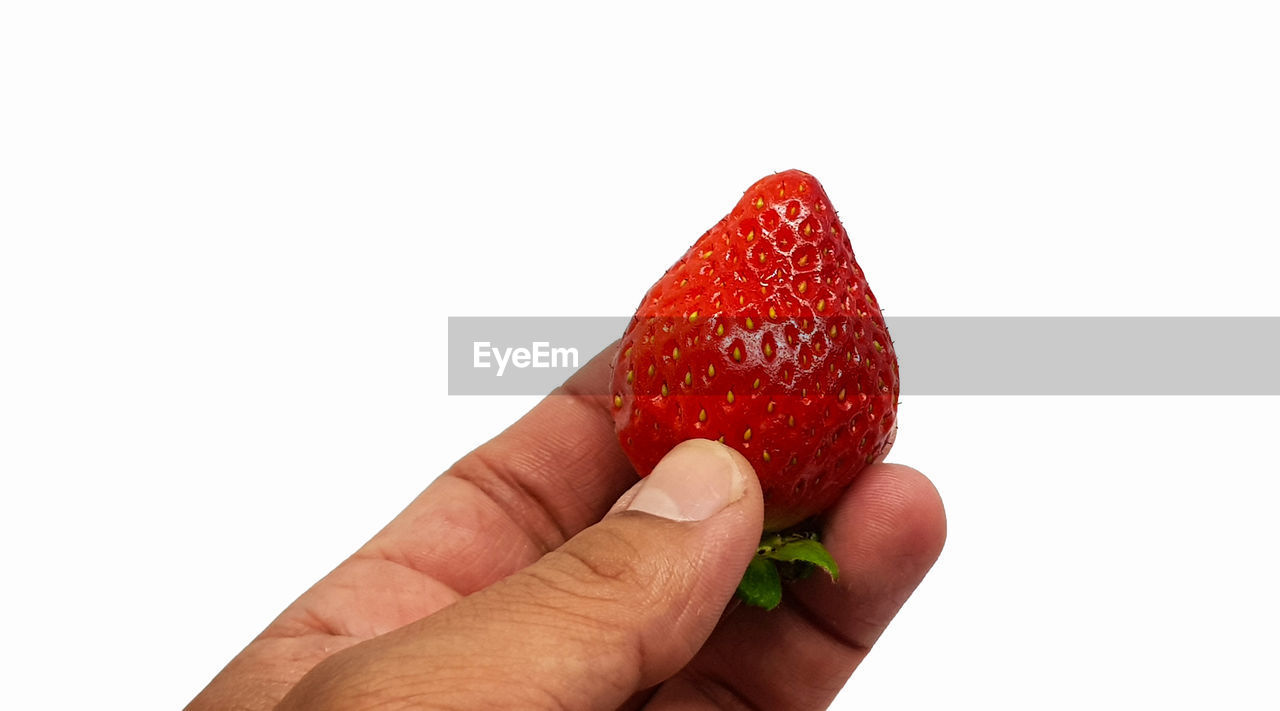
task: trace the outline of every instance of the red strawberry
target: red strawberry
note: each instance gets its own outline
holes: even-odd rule
[[[817,179],[795,170],[768,176],[750,187],[731,212],[697,240],[688,252],[647,292],[625,333],[616,358],[612,386],[615,421],[621,445],[640,475],[646,475],[675,444],[690,438],[718,439],[741,452],[754,465],[764,492],[766,531],[778,531],[830,508],[859,472],[890,447],[899,390],[897,362],[884,320],[831,203]]]

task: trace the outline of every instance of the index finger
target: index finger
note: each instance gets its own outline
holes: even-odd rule
[[[638,477],[618,445],[607,394],[616,342],[606,348],[509,428],[462,458],[434,482],[357,554],[384,557],[435,577],[461,595],[469,594],[531,563],[599,519]]]

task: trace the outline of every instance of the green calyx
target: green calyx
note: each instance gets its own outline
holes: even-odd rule
[[[782,582],[807,578],[816,567],[825,570],[833,581],[838,580],[839,570],[835,561],[819,540],[817,532],[805,527],[776,533],[765,533],[737,589],[738,596],[748,604],[772,611],[782,600]]]

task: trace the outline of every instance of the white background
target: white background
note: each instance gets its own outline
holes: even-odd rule
[[[759,176],[795,166],[818,175],[835,201],[877,295],[891,315],[1280,315],[1275,273],[1280,223],[1280,11],[1273,2],[1077,2],[645,5],[618,11],[591,5],[372,3],[6,3],[0,13],[0,516],[6,707],[177,708],[290,600],[373,533],[441,470],[527,409],[533,398],[448,398],[444,360],[448,315],[628,315],[647,286]],[[1280,415],[1277,398],[904,398],[895,457],[932,475],[948,504],[951,538],[939,564],[838,700],[836,708],[1276,708],[1280,470],[1273,452]],[[1231,367],[1231,346],[1187,337],[1188,378]],[[1081,343],[1082,357],[1105,358],[1107,343]]]

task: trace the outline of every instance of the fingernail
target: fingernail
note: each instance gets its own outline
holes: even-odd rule
[[[730,450],[723,445],[707,440],[696,439],[681,443],[669,452],[642,482],[634,497],[627,506],[627,511],[640,511],[676,521],[698,521],[707,519],[741,497],[746,489],[746,475]]]

